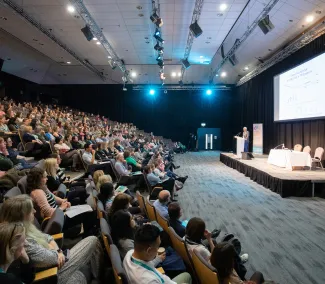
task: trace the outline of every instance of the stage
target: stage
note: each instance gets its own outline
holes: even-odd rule
[[[325,171],[315,170],[311,171],[309,170],[291,171],[286,169],[271,165],[270,166],[267,162],[268,155],[260,155],[254,156],[255,158],[251,160],[244,160],[236,158],[233,153],[220,153],[220,161],[229,167],[234,169],[248,177],[254,181],[277,193],[283,197],[296,196],[311,196],[312,188],[311,180],[323,181],[325,182]]]

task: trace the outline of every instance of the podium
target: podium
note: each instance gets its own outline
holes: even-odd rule
[[[242,152],[244,152],[244,148],[245,140],[243,137],[236,136],[234,137],[236,140],[236,154],[237,158],[242,158]]]

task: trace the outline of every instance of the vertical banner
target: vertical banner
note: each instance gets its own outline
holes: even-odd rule
[[[258,154],[263,154],[263,124],[253,124],[253,153]]]

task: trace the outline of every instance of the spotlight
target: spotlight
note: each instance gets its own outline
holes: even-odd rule
[[[174,77],[176,76],[176,72],[172,72],[171,76]]]
[[[85,27],[81,29],[82,32],[88,41],[89,41],[93,40],[94,36],[91,31],[89,27],[89,26],[86,25]]]
[[[306,22],[309,23],[313,22],[314,18],[314,16],[310,15],[306,17]]]
[[[201,125],[201,127],[205,127],[206,125],[206,123],[202,122]]]
[[[125,91],[127,91],[127,88],[124,86],[126,85],[124,85],[122,90]]]
[[[184,68],[187,69],[191,66],[187,58],[186,59],[182,59],[181,62]]]
[[[158,61],[162,60],[162,56],[161,55],[157,55],[159,56],[155,59]]]
[[[154,95],[155,94],[155,90],[154,89],[150,89],[149,93],[150,95]]]
[[[165,80],[166,78],[164,75],[163,71],[161,74],[160,72],[160,78],[161,80]]]
[[[244,68],[245,71],[249,70],[249,68],[250,67],[246,66]]]
[[[73,13],[75,12],[75,8],[71,5],[70,4],[67,8],[68,12]]]
[[[71,64],[70,60],[69,62],[68,60],[67,64]]]
[[[97,41],[98,40],[95,36],[92,40]]]
[[[157,29],[156,28],[155,34],[156,36],[160,36],[160,31]]]
[[[207,95],[211,95],[212,93],[212,92],[209,88],[206,92]]]
[[[154,13],[150,16],[151,21],[159,27],[161,27],[163,24],[163,20],[158,16],[156,12]]]
[[[164,43],[164,41],[160,36],[155,34],[154,37],[156,40],[162,43]]]
[[[221,77],[226,77],[227,75],[227,73],[226,72],[222,72],[221,75]]]
[[[154,47],[154,49],[161,53],[163,53],[164,49],[163,47],[158,44],[160,43],[157,43]]]
[[[158,62],[158,66],[163,67],[164,65],[164,64],[163,60],[157,60]]]
[[[98,45],[102,44],[98,41],[95,43]]]

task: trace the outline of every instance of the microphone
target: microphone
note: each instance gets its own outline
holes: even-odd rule
[[[274,148],[275,149],[276,149],[281,146],[282,146],[282,149],[284,149],[284,143],[283,143],[279,145]]]
[[[240,132],[235,135],[236,136],[237,136],[241,134],[241,132]]]

